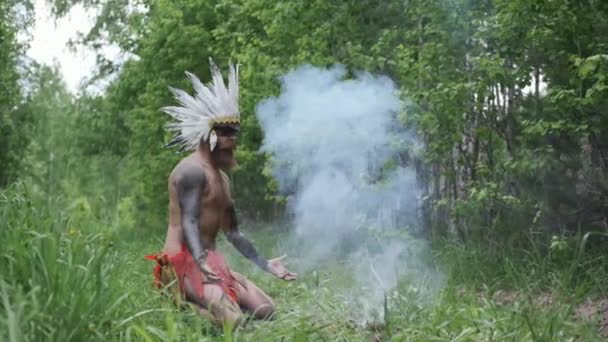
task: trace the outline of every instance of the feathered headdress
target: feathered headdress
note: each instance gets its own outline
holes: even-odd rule
[[[216,126],[240,123],[240,115],[238,105],[239,90],[238,77],[238,65],[229,64],[228,87],[226,87],[220,71],[211,58],[209,60],[212,81],[206,86],[192,73],[186,72],[192,83],[195,93],[194,97],[182,90],[170,87],[176,99],[181,106],[167,106],[160,109],[178,121],[166,124],[166,129],[176,133],[167,147],[181,145],[180,151],[186,151],[195,149],[201,140],[210,141],[211,151],[215,146],[217,138],[212,130]]]

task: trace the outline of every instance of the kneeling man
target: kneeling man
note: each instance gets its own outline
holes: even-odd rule
[[[222,230],[230,243],[246,257],[262,269],[283,280],[296,280],[296,274],[288,271],[281,262],[281,258],[266,260],[260,256],[250,241],[239,233],[236,214],[228,177],[225,173],[236,165],[234,156],[240,125],[240,116],[238,106],[239,87],[238,82],[238,68],[230,64],[229,81],[226,87],[220,72],[210,59],[212,81],[207,85],[202,84],[197,77],[189,73],[195,92],[194,97],[179,89],[171,89],[181,106],[167,107],[162,109],[177,121],[168,125],[168,129],[177,133],[169,146],[181,145],[181,150],[193,150],[192,154],[180,161],[170,174],[168,184],[170,204],[169,224],[163,253],[148,257],[157,261],[154,273],[157,287],[170,286],[177,295],[196,305],[202,315],[211,318],[215,323],[236,326],[242,321],[242,310],[250,312],[260,319],[269,318],[273,315],[275,305],[270,297],[242,275],[229,269],[223,257],[216,249],[216,237]]]

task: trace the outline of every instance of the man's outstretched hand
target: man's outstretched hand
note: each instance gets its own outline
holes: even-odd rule
[[[286,268],[283,264],[281,260],[285,258],[285,254],[283,256],[276,258],[268,260],[268,264],[267,264],[269,272],[281,279],[289,281],[297,279],[297,274],[289,271]]]

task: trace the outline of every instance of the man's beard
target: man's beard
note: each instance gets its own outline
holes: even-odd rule
[[[232,148],[226,149],[215,148],[212,154],[213,159],[216,166],[223,171],[228,171],[236,167],[237,165],[236,159],[234,157],[234,150],[236,150]]]

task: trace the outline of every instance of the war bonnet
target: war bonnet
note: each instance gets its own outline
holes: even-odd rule
[[[168,106],[160,109],[177,121],[165,125],[166,129],[176,134],[166,147],[181,145],[180,151],[187,151],[196,149],[199,143],[209,141],[212,151],[218,141],[213,128],[224,125],[238,125],[240,121],[240,115],[238,105],[239,90],[238,71],[238,65],[229,64],[228,87],[226,87],[220,71],[211,58],[209,60],[212,81],[208,85],[204,85],[193,73],[185,72],[192,83],[195,93],[193,97],[183,90],[169,87],[180,106]]]

